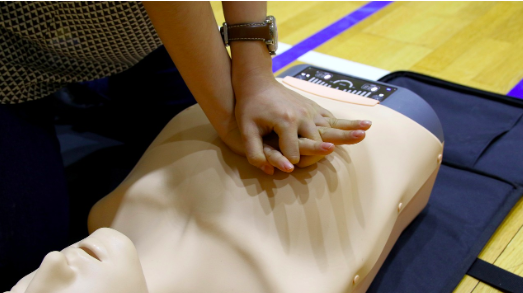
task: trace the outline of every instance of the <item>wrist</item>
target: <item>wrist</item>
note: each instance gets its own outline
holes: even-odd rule
[[[272,58],[267,48],[266,44],[262,41],[237,41],[230,44],[231,50],[232,66],[233,74],[239,75],[250,72],[254,70],[258,71],[262,70],[271,74],[272,74]]]
[[[271,71],[267,74],[261,70],[254,70],[247,74],[240,75],[235,78],[233,76],[232,82],[233,88],[235,95],[235,100],[238,102],[253,95],[256,95],[278,83],[275,78]]]
[[[235,95],[241,94],[246,90],[250,88],[254,89],[267,83],[274,82],[275,80],[272,70],[272,59],[267,49],[267,46],[261,41],[246,42],[235,42],[231,44],[232,66],[232,83]]]

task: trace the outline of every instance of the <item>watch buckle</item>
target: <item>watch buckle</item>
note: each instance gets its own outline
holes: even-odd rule
[[[228,33],[228,26],[226,22],[224,22],[222,28],[221,26],[220,31],[223,37],[223,39],[225,46],[229,46]]]

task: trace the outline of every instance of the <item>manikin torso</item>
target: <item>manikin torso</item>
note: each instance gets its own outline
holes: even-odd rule
[[[376,262],[401,211],[437,168],[442,145],[430,132],[399,113],[380,105],[361,105],[329,98],[329,91],[322,97],[297,90],[342,119],[368,119],[374,122],[364,141],[356,145],[338,146],[335,152],[313,166],[287,174],[282,172],[269,176],[254,168],[243,158],[233,153],[221,141],[198,106],[191,107],[174,118],[157,137],[130,174],[118,188],[95,205],[90,215],[89,226],[91,232],[101,227],[111,227],[127,235],[135,245],[150,293],[195,292],[283,292],[287,293],[352,292]]]

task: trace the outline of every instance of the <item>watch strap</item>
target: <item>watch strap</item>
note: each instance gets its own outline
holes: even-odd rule
[[[250,41],[257,40],[264,41],[268,41],[272,39],[271,32],[268,24],[264,22],[262,23],[250,23],[231,25],[227,25],[228,31],[228,41],[243,41],[241,40]]]

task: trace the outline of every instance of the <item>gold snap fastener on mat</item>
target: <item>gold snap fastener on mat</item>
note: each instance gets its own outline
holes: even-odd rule
[[[400,212],[402,208],[402,205],[404,204],[400,203],[399,202],[398,208],[398,212]]]
[[[439,154],[437,158],[438,163],[440,163],[442,160],[442,154]]]
[[[356,275],[353,280],[353,285],[354,285],[358,282],[359,278],[359,275]]]

